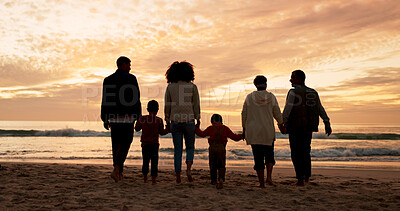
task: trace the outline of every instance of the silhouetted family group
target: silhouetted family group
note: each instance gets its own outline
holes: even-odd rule
[[[282,134],[289,134],[291,157],[295,169],[297,181],[295,185],[302,186],[308,182],[311,175],[311,159],[310,154],[312,133],[318,131],[319,117],[323,119],[326,134],[330,135],[332,131],[330,125],[329,119],[321,103],[317,92],[313,89],[305,86],[305,73],[300,70],[293,71],[290,80],[293,88],[289,90],[283,114],[273,93],[267,91],[267,78],[260,75],[253,80],[257,90],[247,95],[243,105],[242,114],[242,120],[243,134],[233,133],[230,128],[224,125],[222,115],[214,114],[211,118],[211,125],[204,130],[200,130],[200,101],[199,92],[194,82],[194,74],[193,65],[185,61],[172,63],[165,73],[168,85],[165,92],[164,111],[166,124],[165,128],[162,118],[157,117],[159,106],[158,101],[152,100],[147,104],[148,115],[142,115],[141,111],[140,92],[136,77],[130,73],[131,59],[122,56],[117,59],[117,71],[104,79],[101,112],[101,118],[106,129],[111,129],[111,134],[113,161],[114,168],[110,176],[117,182],[123,179],[123,167],[133,138],[134,130],[138,131],[142,130],[141,141],[143,163],[142,170],[144,182],[148,182],[148,174],[150,170],[152,184],[156,184],[156,178],[158,174],[158,167],[159,135],[164,135],[171,132],[174,146],[174,167],[176,175],[176,183],[181,183],[181,175],[183,140],[185,140],[186,162],[186,174],[189,182],[193,182],[191,171],[194,159],[195,135],[202,137],[208,137],[209,149],[209,162],[211,181],[218,189],[222,188],[225,180],[226,148],[228,138],[237,141],[243,139],[251,146],[254,158],[254,169],[257,173],[260,187],[265,187],[265,183],[272,186],[272,171],[275,164],[274,153],[275,130],[274,123],[275,119]],[[264,168],[267,168],[267,178],[264,182]],[[151,162],[151,170],[148,169]]]

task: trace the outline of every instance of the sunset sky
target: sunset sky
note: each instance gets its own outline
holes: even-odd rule
[[[307,74],[306,84],[320,92],[322,102],[333,123],[361,123],[400,124],[400,5],[398,0],[328,0],[285,0],[179,1],[173,0],[113,1],[109,0],[85,1],[54,0],[10,1],[0,0],[0,35],[0,120],[61,120],[94,121],[99,120],[102,80],[116,70],[115,60],[122,55],[132,59],[132,74],[137,76],[141,91],[143,109],[151,98],[158,100],[161,105],[159,116],[163,117],[163,100],[166,86],[165,71],[172,62],[186,60],[195,66],[195,82],[200,90],[202,118],[208,125],[210,113],[219,113],[223,115],[227,124],[240,125],[240,113],[246,95],[255,89],[251,82],[257,74],[264,74],[268,79],[268,90],[275,94],[282,110],[290,85],[289,80],[291,71],[302,68]]]

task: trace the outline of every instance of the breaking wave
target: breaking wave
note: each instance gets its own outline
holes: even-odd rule
[[[105,137],[109,137],[111,132],[107,131],[81,130],[78,130],[70,128],[54,130],[4,130],[0,129],[0,137],[32,137],[36,136],[43,137]],[[323,133],[314,133],[313,136],[314,139],[334,139],[357,140],[400,140],[400,134],[388,133],[335,133],[330,136],[327,136]],[[288,135],[276,133],[276,139],[288,139]],[[142,134],[139,132],[135,132],[135,136],[139,136]],[[171,133],[161,137],[171,137]]]

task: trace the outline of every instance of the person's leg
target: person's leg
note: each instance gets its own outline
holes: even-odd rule
[[[263,188],[265,187],[264,178],[264,168],[265,170],[264,161],[264,156],[261,149],[262,145],[251,145],[254,158],[255,165],[254,166],[254,170],[256,170],[259,182],[259,187]]]
[[[181,170],[182,160],[183,140],[183,133],[179,123],[175,122],[172,122],[171,125],[171,130],[174,146],[174,167],[176,174],[176,182],[179,183],[181,182],[180,174]]]
[[[305,177],[305,181],[308,182],[309,182],[309,178],[311,177],[311,154],[310,156],[311,150],[311,146],[312,132],[311,132],[304,134],[305,140],[304,146],[305,166],[305,171],[304,169]]]
[[[119,149],[120,145],[120,135],[118,125],[114,124],[111,124],[110,127],[111,133],[112,151],[113,161],[113,165],[115,168],[117,161],[117,156]]]
[[[118,154],[117,155],[117,164],[120,168],[120,177],[122,176],[123,168],[124,163],[128,154],[133,138],[133,132],[134,134],[133,127],[134,129],[134,124],[132,124],[122,123],[120,127],[121,127],[122,130],[120,132],[121,137],[121,141]]]
[[[216,166],[218,170],[218,180],[226,181],[225,180],[225,174],[226,156],[226,151],[225,146],[221,145],[217,148],[216,153],[217,157],[216,162],[217,165]]]
[[[217,171],[215,155],[215,151],[213,147],[211,145],[209,148],[209,164],[210,170],[211,184],[215,185],[217,182]]]
[[[121,135],[121,129],[119,124],[116,124],[114,123],[110,125],[111,127],[111,137],[112,145],[113,165],[113,170],[111,174],[111,178],[114,179],[115,182],[118,182],[120,179],[119,175],[120,173],[120,168],[118,165],[118,155],[120,150],[122,138]]]
[[[225,181],[224,177],[225,179],[225,173],[226,169],[224,168],[219,168],[218,171],[218,177],[219,177],[217,185],[217,189],[222,189],[223,187],[223,182]]]
[[[151,168],[152,184],[156,184],[156,178],[158,175],[158,161],[159,157],[158,154],[158,150],[159,146],[155,145],[152,145],[151,162]]]
[[[289,140],[290,144],[291,156],[292,161],[296,174],[296,178],[298,179],[302,178],[300,166],[301,156],[301,148],[300,150],[301,144],[299,144],[299,139],[298,134],[294,133],[289,133]]]
[[[149,149],[149,145],[142,146],[142,153],[143,161],[142,168],[142,172],[144,179],[145,184],[147,181],[147,177],[149,170],[150,154],[151,153]]]
[[[193,164],[194,157],[195,141],[195,125],[194,121],[190,121],[192,122],[188,122],[184,123],[184,133],[186,152],[186,157],[187,171],[187,175],[189,182],[193,182],[193,179],[191,173],[191,168]]]
[[[267,163],[266,166],[267,172],[267,176],[266,183],[269,185],[273,185],[272,178],[273,165],[274,166],[272,163]]]
[[[267,172],[267,176],[266,183],[269,185],[273,185],[272,178],[272,173],[274,164],[275,166],[274,151],[274,144],[273,142],[272,146],[265,146],[265,160]]]
[[[225,166],[226,156],[226,152],[225,147],[220,146],[222,147],[219,149],[217,154],[218,154],[217,166],[218,168],[218,180],[217,189],[222,189],[223,187],[223,183],[225,180],[225,174],[226,170]]]
[[[305,177],[304,174],[304,145],[303,134],[300,132],[291,132],[293,133],[289,133],[289,139],[291,152],[291,156],[294,167],[296,174],[297,181],[296,185],[303,186]]]

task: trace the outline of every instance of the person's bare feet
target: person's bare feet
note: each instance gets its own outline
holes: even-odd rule
[[[118,166],[115,166],[113,172],[111,174],[111,178],[116,182],[118,182],[120,180],[119,173],[120,175],[119,168]]]
[[[176,182],[177,184],[181,183],[181,179],[180,172],[176,172]]]
[[[117,176],[117,174],[113,172],[111,174],[111,178],[116,182],[120,181],[119,180],[119,176]]]
[[[271,181],[273,180],[266,180],[266,184],[270,186],[275,186],[275,184]]]
[[[124,176],[122,172],[120,172],[119,175],[119,180],[123,180],[124,178]]]
[[[263,179],[262,178],[259,182],[259,186],[258,187],[262,188],[266,188],[265,184]]]
[[[147,183],[148,179],[147,175],[143,175],[144,183]]]
[[[191,174],[191,170],[187,170],[187,177],[189,182],[193,182],[193,178]]]
[[[153,185],[157,184],[156,177],[154,176],[152,176],[152,185]]]
[[[305,180],[299,180],[294,184],[297,186],[305,186],[304,181]]]
[[[191,172],[191,168],[193,164],[193,161],[186,161],[187,166],[187,170],[186,174],[187,172],[187,177],[189,182],[193,182],[193,178]]]
[[[216,187],[218,189],[222,189],[223,187],[223,181],[224,180],[220,179],[217,184]]]
[[[304,181],[306,182],[304,183],[309,183],[310,182],[310,178],[306,178]]]

